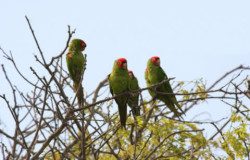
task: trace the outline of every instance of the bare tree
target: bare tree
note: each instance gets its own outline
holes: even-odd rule
[[[143,99],[143,93],[150,89],[159,94],[172,94],[158,92],[151,89],[155,86],[160,85],[167,81],[171,81],[173,78],[168,79],[158,84],[135,91],[126,92],[119,95],[104,98],[103,94],[108,92],[108,87],[107,78],[104,78],[90,94],[86,94],[83,98],[85,106],[78,106],[76,99],[76,94],[73,98],[67,91],[72,89],[68,73],[62,65],[62,59],[67,49],[72,36],[76,32],[68,26],[68,38],[62,52],[48,61],[45,60],[44,55],[28,18],[26,18],[40,55],[35,55],[35,59],[47,72],[49,76],[43,77],[32,67],[29,68],[36,78],[35,83],[24,76],[19,69],[11,52],[7,54],[4,49],[0,48],[4,56],[15,68],[16,72],[33,90],[26,94],[21,91],[13,84],[13,80],[10,79],[4,65],[2,65],[2,70],[10,87],[14,101],[10,104],[10,98],[5,96],[5,94],[0,95],[1,100],[5,102],[5,105],[9,110],[15,123],[15,133],[12,135],[0,128],[0,133],[3,137],[11,142],[10,146],[0,141],[2,157],[4,159],[92,159],[166,159],[170,157],[196,159],[210,157],[217,159],[215,153],[210,149],[219,147],[226,152],[228,157],[234,158],[238,157],[243,158],[249,158],[249,129],[247,129],[249,117],[249,107],[244,103],[249,103],[249,91],[245,90],[246,86],[244,83],[248,77],[241,77],[242,73],[249,70],[250,68],[241,65],[226,73],[208,88],[201,79],[189,84],[181,83],[177,83],[174,88],[175,92],[174,94],[182,98],[178,102],[182,104],[182,108],[187,112],[193,108],[199,106],[200,102],[215,99],[232,108],[232,114],[230,118],[222,117],[217,121],[188,121],[175,119],[172,115],[167,107],[160,102],[154,103],[150,100]],[[113,105],[112,101],[115,97],[131,93],[136,94],[140,94],[140,106],[142,115],[134,118],[129,114],[127,130],[120,130],[119,120],[117,112],[112,113],[110,109]],[[203,135],[204,130],[201,126],[207,124],[212,125],[217,130],[211,137],[207,138]],[[224,129],[229,125],[234,126],[233,129]],[[218,122],[224,122],[222,126],[218,126]],[[234,75],[231,79],[228,77]]]

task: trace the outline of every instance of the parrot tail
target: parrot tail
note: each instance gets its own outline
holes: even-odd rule
[[[166,104],[169,109],[173,112],[174,112],[174,116],[175,116],[179,118],[183,119],[181,115],[181,113],[179,113],[175,107],[175,105],[173,104]]]
[[[122,103],[117,103],[118,105],[118,109],[120,117],[121,126],[122,130],[123,128],[126,129],[126,125],[127,113],[127,102],[123,100]],[[121,97],[116,97],[119,98]],[[121,102],[121,99],[120,100]]]
[[[79,109],[81,107],[83,107],[83,97],[84,97],[83,93],[83,89],[82,85],[78,86],[80,87],[77,93],[77,97]]]
[[[136,105],[135,108],[136,113],[135,114],[136,116],[140,116],[140,106]]]
[[[181,112],[181,114],[184,114],[185,116],[185,114],[181,107],[177,101],[175,97],[172,97],[172,99],[174,103],[179,109]]]
[[[73,91],[76,92],[78,88],[78,84],[74,82],[73,85]]]
[[[74,82],[74,87],[73,85],[74,89],[74,93],[75,92],[78,90],[77,94],[78,106],[79,108],[82,107],[83,103],[83,96],[84,98],[83,92],[83,88],[81,84],[81,82],[79,86],[78,84]]]
[[[133,100],[132,99],[128,99],[128,104],[131,109],[132,113],[135,119],[136,116],[140,116],[140,108],[137,103],[138,102],[133,102]]]

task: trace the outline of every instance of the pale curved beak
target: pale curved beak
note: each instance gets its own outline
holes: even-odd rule
[[[156,65],[160,66],[160,59],[158,59],[157,58]]]
[[[127,63],[123,63],[122,66],[123,69],[127,69]]]
[[[129,73],[130,79],[134,78],[133,77],[133,74],[131,73]]]

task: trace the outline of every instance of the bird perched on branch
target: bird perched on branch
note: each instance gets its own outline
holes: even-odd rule
[[[86,59],[82,53],[82,51],[84,51],[86,47],[86,43],[83,40],[79,39],[73,39],[70,44],[69,47],[68,54],[67,52],[66,59],[67,65],[70,77],[73,81],[74,82],[73,85],[74,92],[77,92],[77,96],[78,102],[79,107],[81,107],[83,103],[83,90],[81,82],[82,80],[83,74],[85,70]]]
[[[109,76],[108,79],[109,81],[110,91],[112,95],[117,95],[125,92],[130,90],[130,80],[127,68],[127,60],[124,58],[120,58],[116,60],[115,59],[112,72]],[[127,114],[127,108],[128,94],[126,95],[124,95],[116,97],[115,100],[118,106],[118,109],[120,117],[121,127],[124,128],[125,128],[126,124]]]
[[[176,99],[175,95],[165,95],[155,92],[173,93],[173,91],[169,81],[167,81],[161,85],[157,86],[152,88],[152,90],[149,90],[150,95],[155,99],[158,99],[164,102],[167,107],[173,112],[174,112],[174,115],[182,119],[181,114],[185,114],[184,113],[181,108]],[[160,64],[160,58],[156,56],[154,56],[148,60],[146,72],[145,70],[145,79],[148,87],[152,85],[158,84],[164,80],[168,79],[167,75],[161,67]],[[181,112],[181,113],[177,111],[177,107]]]
[[[134,117],[137,116],[141,115],[140,114],[140,109],[138,105],[139,98],[139,94],[134,94],[136,95],[131,95],[128,100],[128,104],[130,107],[132,111]],[[130,78],[130,89],[133,90],[138,90],[139,88],[138,82],[137,78],[136,78],[131,70],[128,71]]]

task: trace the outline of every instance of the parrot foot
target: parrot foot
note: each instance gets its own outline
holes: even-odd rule
[[[137,96],[139,93],[134,92],[130,92],[129,95],[133,97]]]

